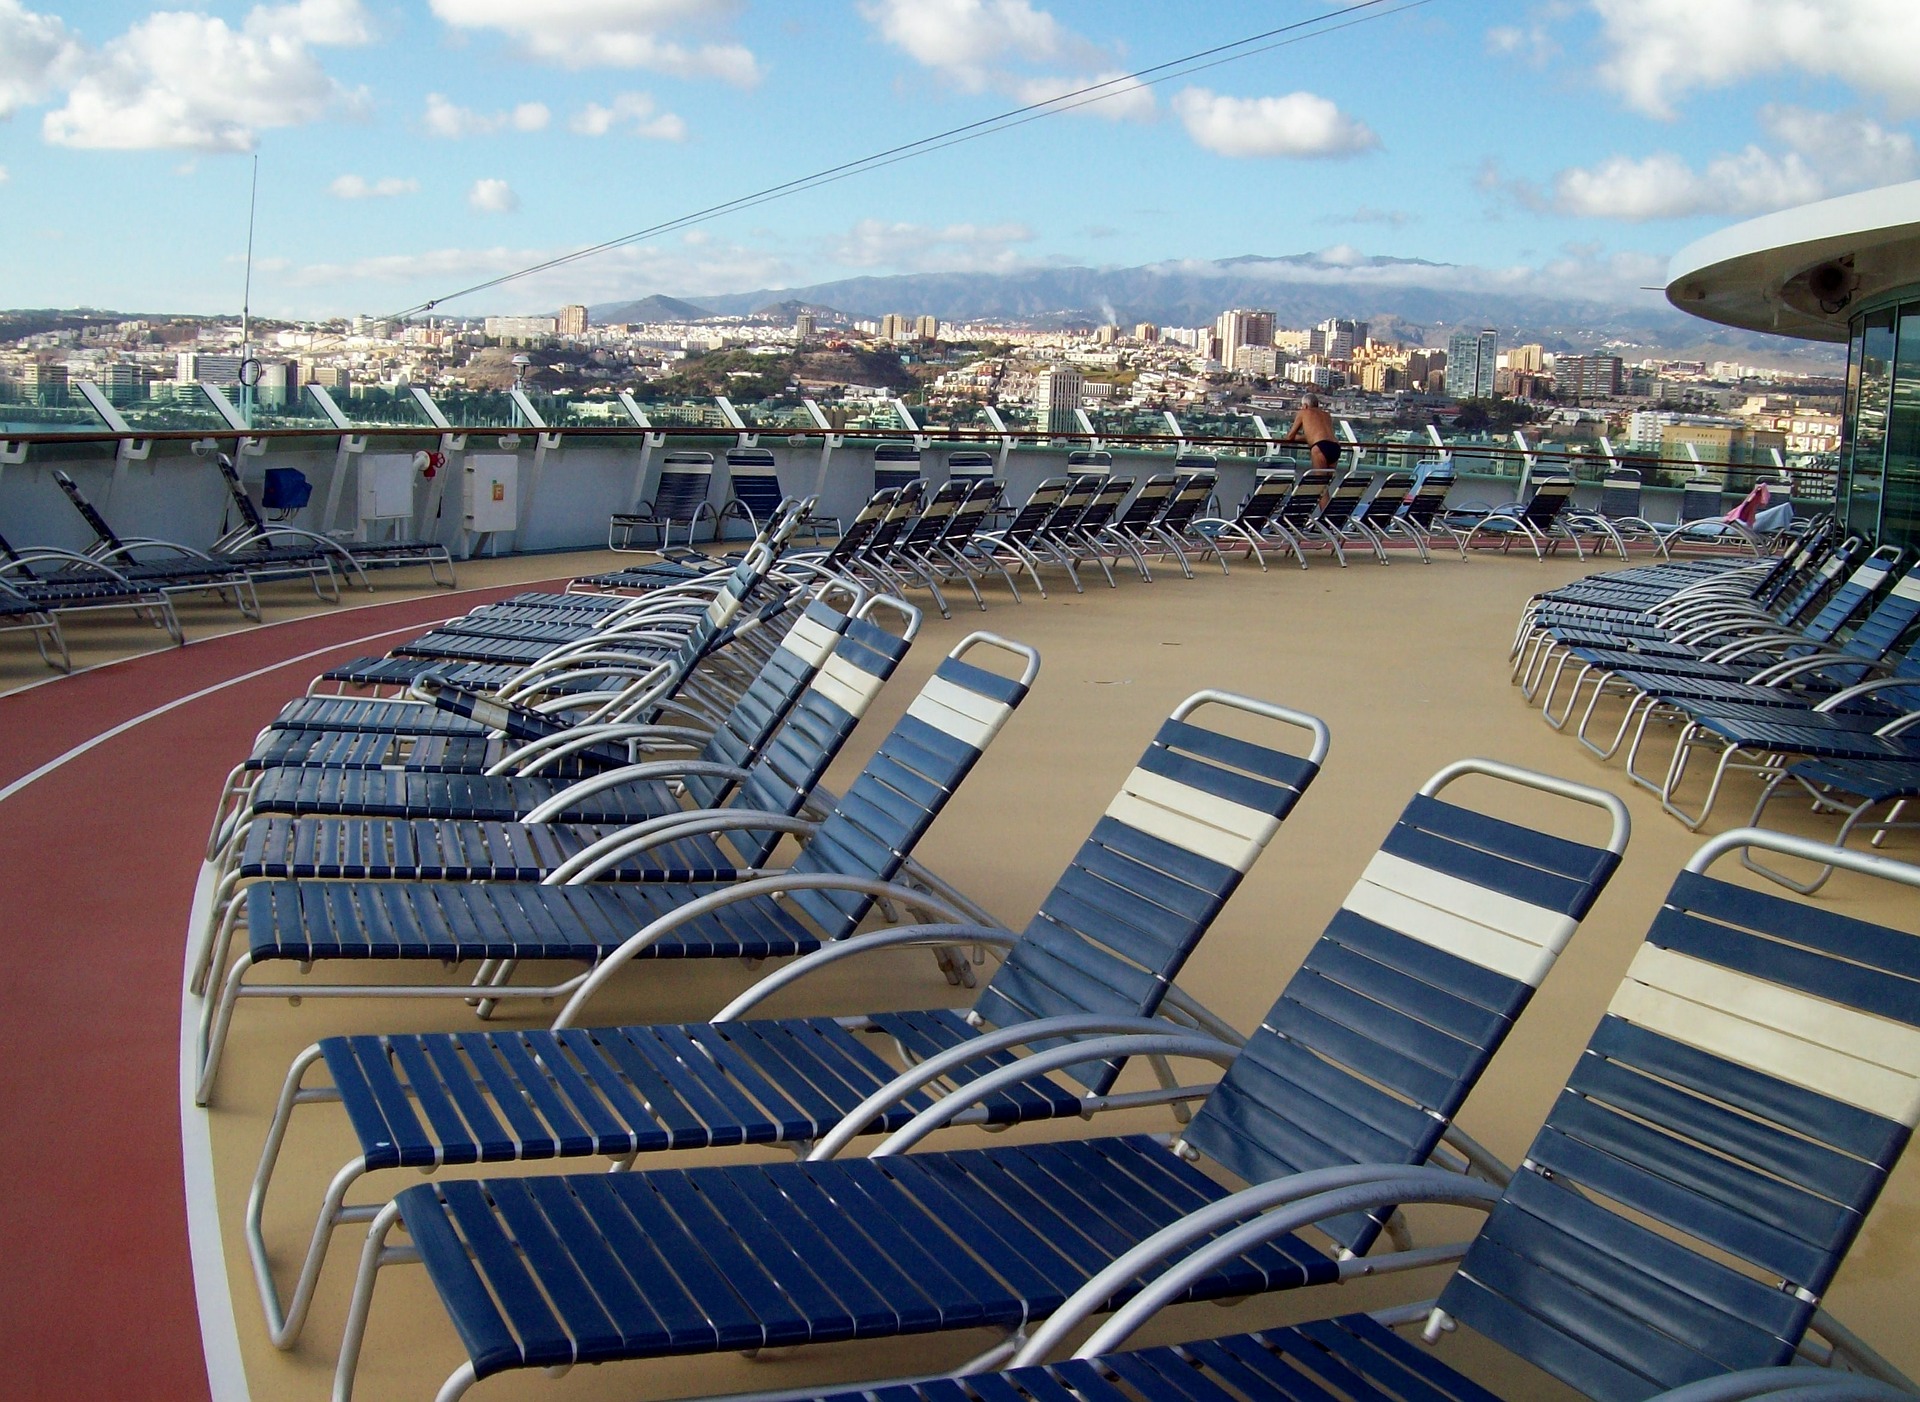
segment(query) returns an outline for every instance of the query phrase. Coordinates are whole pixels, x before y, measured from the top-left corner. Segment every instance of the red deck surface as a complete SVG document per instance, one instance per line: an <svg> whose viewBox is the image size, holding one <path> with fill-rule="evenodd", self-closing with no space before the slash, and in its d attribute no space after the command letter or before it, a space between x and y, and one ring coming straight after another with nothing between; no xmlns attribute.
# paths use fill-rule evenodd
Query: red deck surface
<svg viewBox="0 0 1920 1402"><path fill-rule="evenodd" d="M322 668L347 656L384 652L407 633L365 644L353 641L387 629L423 630L430 622L529 587L516 585L351 609L154 653L0 700L0 788L104 731L181 697L322 647L330 651L215 692L116 735L0 802L0 961L9 1002L0 1032L0 1142L7 1146L6 1187L0 1194L1 1336L12 1340L3 1392L13 1400L100 1397L204 1398L209 1393L189 1258L179 1126L179 1004L187 918L213 808L223 780L258 730Z"/></svg>

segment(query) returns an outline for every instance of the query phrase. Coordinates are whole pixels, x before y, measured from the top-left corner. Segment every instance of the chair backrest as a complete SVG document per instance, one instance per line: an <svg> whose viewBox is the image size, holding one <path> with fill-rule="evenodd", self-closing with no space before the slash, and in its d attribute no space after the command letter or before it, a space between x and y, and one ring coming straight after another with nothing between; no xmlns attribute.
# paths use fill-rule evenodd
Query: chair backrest
<svg viewBox="0 0 1920 1402"><path fill-rule="evenodd" d="M1715 518L1723 514L1723 485L1721 479L1709 477L1696 477L1683 483L1679 520L1685 522Z"/></svg>
<svg viewBox="0 0 1920 1402"><path fill-rule="evenodd" d="M946 533L941 538L944 545L955 548L965 545L981 528L989 515L993 512L1001 494L1001 483L991 477L950 479L971 482L966 498L950 517Z"/></svg>
<svg viewBox="0 0 1920 1402"><path fill-rule="evenodd" d="M1314 718L1221 693L1201 692L1181 704L1161 728L975 1004L975 1013L996 1025L1078 1013L1153 1016L1198 941L1317 773L1327 748L1326 727ZM1189 717L1208 703L1248 711L1309 734L1312 745L1304 757L1195 724ZM1097 1094L1108 1090L1121 1067L1111 1061L1076 1066L1069 1073Z"/></svg>
<svg viewBox="0 0 1920 1402"><path fill-rule="evenodd" d="M1859 536L1849 536L1829 553L1821 561L1794 590L1789 591L1777 614L1785 624L1794 624L1818 603L1852 565L1854 561L1865 548L1865 543Z"/></svg>
<svg viewBox="0 0 1920 1402"><path fill-rule="evenodd" d="M1012 541L1023 542L1030 539L1055 511L1068 490L1069 482L1066 477L1050 477L1039 483L1005 529L1004 535Z"/></svg>
<svg viewBox="0 0 1920 1402"><path fill-rule="evenodd" d="M1237 524L1251 531L1257 532L1265 527L1285 504L1294 489L1296 477L1291 470L1261 472L1256 478L1253 488L1242 502L1234 518Z"/></svg>
<svg viewBox="0 0 1920 1402"><path fill-rule="evenodd" d="M269 525L247 491L232 461L226 454L215 452L213 456L213 461L239 514L248 527L251 534L260 535L268 531Z"/></svg>
<svg viewBox="0 0 1920 1402"><path fill-rule="evenodd" d="M62 470L54 469L51 475L71 504L95 534L97 543L114 550L122 548L123 543L112 530L101 514L84 495L69 475Z"/></svg>
<svg viewBox="0 0 1920 1402"><path fill-rule="evenodd" d="M874 531L891 509L897 494L897 489L886 489L875 493L847 527L837 542L820 560L821 567L828 570L836 568L864 548Z"/></svg>
<svg viewBox="0 0 1920 1402"><path fill-rule="evenodd" d="M1117 523L1122 530L1135 531L1145 528L1157 520L1179 485L1179 479L1171 472L1150 475L1133 499L1121 514Z"/></svg>
<svg viewBox="0 0 1920 1402"><path fill-rule="evenodd" d="M1177 456L1172 469L1177 474L1183 474L1203 472L1208 473L1217 473L1218 461L1213 455L1199 453L1182 453Z"/></svg>
<svg viewBox="0 0 1920 1402"><path fill-rule="evenodd" d="M1163 529L1178 534L1183 533L1212 496L1217 484L1217 476L1209 470L1196 470L1183 475L1178 487L1158 523Z"/></svg>
<svg viewBox="0 0 1920 1402"><path fill-rule="evenodd" d="M795 816L823 777L910 646L917 618L906 636L894 634L863 618L854 618L824 658L782 722L752 762L731 805L746 810ZM747 866L761 866L782 840L779 833L749 831L732 834L733 843Z"/></svg>
<svg viewBox="0 0 1920 1402"><path fill-rule="evenodd" d="M1827 643L1844 627L1868 610L1873 598L1899 564L1903 551L1896 546L1882 546L1871 553L1828 598L1820 610L1801 630L1810 642Z"/></svg>
<svg viewBox="0 0 1920 1402"><path fill-rule="evenodd" d="M1847 640L1845 647L1850 653L1871 658L1883 656L1896 645L1899 639L1920 616L1920 557L1899 579ZM1912 658L1920 649L1920 635L1907 655Z"/></svg>
<svg viewBox="0 0 1920 1402"><path fill-rule="evenodd" d="M658 519L666 521L691 521L700 507L708 501L714 460L712 453L685 450L677 450L667 454L663 460L653 499L653 514Z"/></svg>
<svg viewBox="0 0 1920 1402"><path fill-rule="evenodd" d="M950 480L957 478L972 480L993 477L997 470L997 461L992 453L981 450L960 450L948 454L947 467Z"/></svg>
<svg viewBox="0 0 1920 1402"><path fill-rule="evenodd" d="M1114 461L1111 453L1103 450L1074 450L1069 453L1066 466L1069 475L1105 475L1111 472Z"/></svg>
<svg viewBox="0 0 1920 1402"><path fill-rule="evenodd" d="M1575 484L1571 476L1553 475L1534 479L1531 491L1520 513L1523 520L1538 529L1552 525L1571 504Z"/></svg>
<svg viewBox="0 0 1920 1402"><path fill-rule="evenodd" d="M1423 1164L1563 947L1615 871L1628 832L1625 806L1609 794L1470 760L1442 771L1408 805L1294 976L1184 1135L1185 1141L1250 1183L1347 1162ZM1491 774L1607 810L1613 817L1606 845L1575 841L1436 797L1460 773ZM1383 1211L1339 1217L1317 1224L1342 1246L1363 1255L1389 1216Z"/></svg>
<svg viewBox="0 0 1920 1402"><path fill-rule="evenodd" d="M817 599L806 607L699 752L700 761L739 767L750 765L759 757L828 660L854 620ZM730 781L717 775L690 774L683 784L695 807L713 807L727 791Z"/></svg>
<svg viewBox="0 0 1920 1402"><path fill-rule="evenodd" d="M1297 530L1304 528L1316 516L1322 496L1334 479L1334 469L1311 465L1296 472L1293 490L1278 512L1279 518L1287 527Z"/></svg>
<svg viewBox="0 0 1920 1402"><path fill-rule="evenodd" d="M1380 482L1368 501L1363 515L1379 523L1400 513L1413 495L1415 480L1412 473L1401 470L1388 473Z"/></svg>
<svg viewBox="0 0 1920 1402"><path fill-rule="evenodd" d="M973 489L973 485L966 480L949 480L934 491L919 516L899 541L904 548L921 549L943 537L949 528L952 516Z"/></svg>
<svg viewBox="0 0 1920 1402"><path fill-rule="evenodd" d="M1612 519L1638 517L1642 515L1642 477L1636 469L1615 468L1609 471L1603 482L1599 512L1601 516Z"/></svg>
<svg viewBox="0 0 1920 1402"><path fill-rule="evenodd" d="M1035 651L982 632L965 637L939 666L859 776L820 825L789 869L796 873L831 873L883 880L892 878L960 783L1027 694L1040 662ZM831 890L796 890L782 903L807 915L831 939L851 933L870 910L873 898L861 893ZM1012 651L1027 661L1022 677L1013 681L962 660L966 653L983 644Z"/></svg>
<svg viewBox="0 0 1920 1402"><path fill-rule="evenodd" d="M1083 534L1103 530L1113 518L1135 485L1135 480L1132 476L1111 474L1098 479L1099 490L1080 516L1076 529Z"/></svg>
<svg viewBox="0 0 1920 1402"><path fill-rule="evenodd" d="M1595 1399L1639 1399L1724 1372L1787 1364L1920 1115L1920 944L1913 929L1897 930L1704 875L1716 854L1776 840L1744 829L1709 842L1675 881L1626 975L1528 1153L1437 1301L1440 1309ZM1882 860L1878 875L1920 886L1920 870Z"/></svg>
<svg viewBox="0 0 1920 1402"><path fill-rule="evenodd" d="M1342 526L1364 513L1364 502L1372 481L1371 475L1356 469L1345 474L1331 489L1325 501L1322 517L1336 526Z"/></svg>
<svg viewBox="0 0 1920 1402"><path fill-rule="evenodd" d="M736 448L726 451L725 460L729 474L732 499L744 506L756 522L764 522L779 512L783 501L774 454L766 448Z"/></svg>
<svg viewBox="0 0 1920 1402"><path fill-rule="evenodd" d="M918 510L925 487L925 481L915 478L896 488L886 513L876 525L861 554L867 557L879 557L891 550Z"/></svg>
<svg viewBox="0 0 1920 1402"><path fill-rule="evenodd" d="M1104 479L1097 476L1082 476L1069 479L1068 487L1056 509L1044 524L1043 533L1051 537L1066 534L1076 528L1095 499L1099 495Z"/></svg>
<svg viewBox="0 0 1920 1402"><path fill-rule="evenodd" d="M1757 602L1768 605L1799 580L1835 547L1840 525L1836 518L1829 514L1815 521L1796 543L1792 546L1754 587L1753 594Z"/></svg>
<svg viewBox="0 0 1920 1402"><path fill-rule="evenodd" d="M910 443L896 442L882 442L876 446L873 456L875 489L904 486L922 477L922 455L920 449Z"/></svg>
<svg viewBox="0 0 1920 1402"><path fill-rule="evenodd" d="M1423 530L1430 528L1436 518L1444 509L1446 500L1457 480L1457 474L1450 464L1431 465L1408 498L1401 515L1415 526Z"/></svg>

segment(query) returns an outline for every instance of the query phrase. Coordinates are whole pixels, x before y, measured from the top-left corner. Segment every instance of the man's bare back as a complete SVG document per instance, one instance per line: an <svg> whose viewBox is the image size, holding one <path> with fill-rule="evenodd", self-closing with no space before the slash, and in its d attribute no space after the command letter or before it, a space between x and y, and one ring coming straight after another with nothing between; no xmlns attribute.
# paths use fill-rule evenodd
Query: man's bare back
<svg viewBox="0 0 1920 1402"><path fill-rule="evenodd" d="M1292 424L1282 441L1300 441L1311 445L1314 467L1335 468L1341 452L1333 420L1320 405L1317 396L1309 395L1296 412Z"/></svg>

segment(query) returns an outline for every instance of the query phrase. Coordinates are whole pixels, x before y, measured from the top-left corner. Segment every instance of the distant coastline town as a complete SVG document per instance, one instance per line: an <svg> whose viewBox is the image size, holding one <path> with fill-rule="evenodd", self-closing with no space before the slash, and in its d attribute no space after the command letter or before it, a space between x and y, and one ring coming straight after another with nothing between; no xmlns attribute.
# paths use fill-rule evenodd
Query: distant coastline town
<svg viewBox="0 0 1920 1402"><path fill-rule="evenodd" d="M1499 329L1474 325L1429 329L1421 342L1375 337L1367 321L1338 317L1292 329L1261 308L1225 308L1210 325L1103 324L1041 330L1014 322L950 322L928 314L859 319L828 308L784 302L747 316L708 316L692 305L656 298L611 309L650 312L666 320L601 320L577 303L549 315L388 321L363 316L316 322L121 316L89 312L0 312L0 428L7 432L67 431L102 421L79 387L87 381L131 429L193 427L208 386L233 393L257 427L323 426L322 399L355 424L409 423L421 386L456 426L504 423L516 388L550 426L631 423L620 398L647 408L655 424L697 424L720 395L755 424L807 423L797 412L809 400L834 430L898 429L893 405L908 407L921 429L986 427L992 418L1017 431L1072 433L1097 423L1110 433L1163 433L1168 412L1185 422L1288 415L1307 392L1318 392L1336 416L1388 429L1437 427L1452 435L1502 434L1524 426L1573 448L1602 439L1639 453L1723 463L1754 462L1773 452L1814 459L1839 449L1842 381L1725 361L1629 358L1600 349L1554 350L1538 342L1505 345Z"/></svg>

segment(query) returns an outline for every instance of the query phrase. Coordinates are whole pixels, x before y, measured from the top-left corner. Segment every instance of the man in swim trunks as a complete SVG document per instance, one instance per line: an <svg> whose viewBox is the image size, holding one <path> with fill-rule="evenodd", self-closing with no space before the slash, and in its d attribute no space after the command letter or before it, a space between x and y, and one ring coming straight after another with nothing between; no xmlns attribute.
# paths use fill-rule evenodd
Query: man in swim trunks
<svg viewBox="0 0 1920 1402"><path fill-rule="evenodd" d="M1341 453L1341 446L1336 437L1334 424L1330 416L1321 406L1316 394L1308 393L1295 415L1291 426L1281 442L1300 441L1310 444L1313 466L1329 469L1336 469Z"/></svg>

